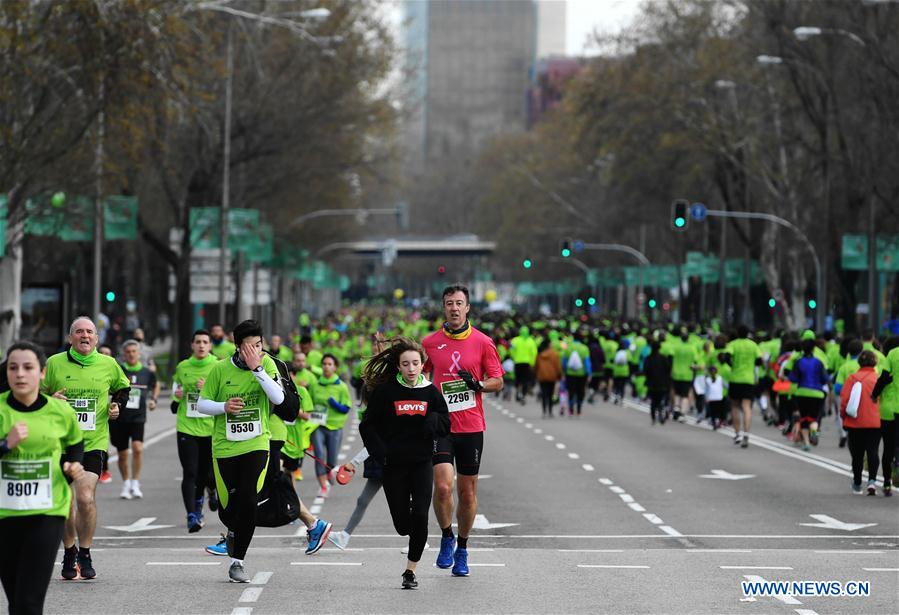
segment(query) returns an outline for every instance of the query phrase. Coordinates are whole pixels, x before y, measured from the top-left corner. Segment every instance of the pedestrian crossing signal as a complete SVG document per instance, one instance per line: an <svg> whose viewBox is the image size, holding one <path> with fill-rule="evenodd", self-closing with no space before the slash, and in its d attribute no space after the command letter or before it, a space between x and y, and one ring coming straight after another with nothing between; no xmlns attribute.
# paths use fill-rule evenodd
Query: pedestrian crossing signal
<svg viewBox="0 0 899 615"><path fill-rule="evenodd" d="M522 263L523 268L528 269L532 268L532 261L529 259L524 259Z"/></svg>
<svg viewBox="0 0 899 615"><path fill-rule="evenodd" d="M672 204L672 219L671 223L673 228L676 230L686 230L689 222L689 202L684 199L677 199Z"/></svg>
<svg viewBox="0 0 899 615"><path fill-rule="evenodd" d="M809 299L808 302L808 307L813 310L816 309L817 305L816 301L813 299Z"/></svg>
<svg viewBox="0 0 899 615"><path fill-rule="evenodd" d="M648 307L651 309L652 309L656 308L657 304L656 300L654 299L649 299L648 303Z"/></svg>
<svg viewBox="0 0 899 615"><path fill-rule="evenodd" d="M582 299L578 298L575 302L575 306L579 308L583 306L583 302L584 303Z"/></svg>
<svg viewBox="0 0 899 615"><path fill-rule="evenodd" d="M773 309L775 308L777 303L776 301L773 297L768 300L768 302L769 308Z"/></svg>

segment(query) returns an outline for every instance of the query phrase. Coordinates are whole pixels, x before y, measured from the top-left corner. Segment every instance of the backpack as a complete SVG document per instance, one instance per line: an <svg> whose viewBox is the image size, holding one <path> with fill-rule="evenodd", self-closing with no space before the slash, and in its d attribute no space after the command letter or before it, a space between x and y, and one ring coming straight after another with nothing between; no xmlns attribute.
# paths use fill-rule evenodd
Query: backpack
<svg viewBox="0 0 899 615"><path fill-rule="evenodd" d="M628 355L626 350L621 349L616 352L614 357L614 361L613 361L615 365L626 365L628 362Z"/></svg>
<svg viewBox="0 0 899 615"><path fill-rule="evenodd" d="M583 361L580 356L577 350L573 350L568 358L567 363L567 369L573 371L581 371L584 367Z"/></svg>
<svg viewBox="0 0 899 615"><path fill-rule="evenodd" d="M286 525L299 518L300 508L300 502L293 485L293 479L291 475L280 470L271 481L264 485L258 497L256 516L256 525L263 527L280 527Z"/></svg>
<svg viewBox="0 0 899 615"><path fill-rule="evenodd" d="M298 416L300 404L299 395L295 384L285 363L276 357L270 355L275 363L278 373L278 380L284 392L284 400L281 404L273 405L271 409L273 413L287 423L291 424L295 422Z"/></svg>

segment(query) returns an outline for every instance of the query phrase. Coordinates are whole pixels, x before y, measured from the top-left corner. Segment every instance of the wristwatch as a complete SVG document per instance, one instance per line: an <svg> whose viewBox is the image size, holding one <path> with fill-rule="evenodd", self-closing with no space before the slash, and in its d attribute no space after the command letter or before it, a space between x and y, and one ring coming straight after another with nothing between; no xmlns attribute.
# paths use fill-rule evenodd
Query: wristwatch
<svg viewBox="0 0 899 615"><path fill-rule="evenodd" d="M252 371L257 373L261 373L263 370L264 369L262 365L260 363L260 365L253 369Z"/></svg>
<svg viewBox="0 0 899 615"><path fill-rule="evenodd" d="M8 447L8 442L6 438L2 438L1 440L0 438L0 456L2 456L9 452L11 450L9 446Z"/></svg>

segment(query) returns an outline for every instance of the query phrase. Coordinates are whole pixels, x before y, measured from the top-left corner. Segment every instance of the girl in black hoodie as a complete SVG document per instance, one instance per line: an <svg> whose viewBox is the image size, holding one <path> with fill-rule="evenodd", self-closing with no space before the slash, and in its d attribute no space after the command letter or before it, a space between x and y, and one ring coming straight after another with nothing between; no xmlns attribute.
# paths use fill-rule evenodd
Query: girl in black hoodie
<svg viewBox="0 0 899 615"><path fill-rule="evenodd" d="M402 576L402 588L411 590L418 585L414 572L426 544L428 518L433 488L433 472L432 457L435 439L448 434L450 425L447 407L443 396L421 373L426 357L420 345L408 339L398 338L385 350L374 356L364 368L363 377L368 395L368 406L359 429L366 448L372 457L383 464L383 487L396 531L401 535L409 535L408 565Z"/></svg>

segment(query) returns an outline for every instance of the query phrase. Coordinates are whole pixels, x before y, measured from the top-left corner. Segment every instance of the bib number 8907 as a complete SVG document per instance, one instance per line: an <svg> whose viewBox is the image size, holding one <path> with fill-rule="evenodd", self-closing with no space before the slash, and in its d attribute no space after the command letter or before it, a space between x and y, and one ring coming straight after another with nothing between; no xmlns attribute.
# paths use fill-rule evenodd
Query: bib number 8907
<svg viewBox="0 0 899 615"><path fill-rule="evenodd" d="M19 497L36 495L38 491L38 482L10 482L7 486L7 495L13 497Z"/></svg>

